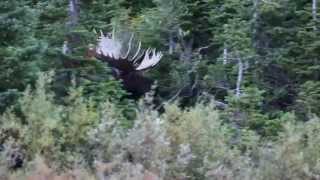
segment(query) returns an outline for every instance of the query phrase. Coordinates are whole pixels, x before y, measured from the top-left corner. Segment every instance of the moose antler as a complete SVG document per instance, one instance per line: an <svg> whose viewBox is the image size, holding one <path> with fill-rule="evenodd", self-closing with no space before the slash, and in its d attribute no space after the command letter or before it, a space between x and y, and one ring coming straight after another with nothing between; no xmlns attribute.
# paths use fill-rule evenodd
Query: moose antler
<svg viewBox="0 0 320 180"><path fill-rule="evenodd" d="M163 55L161 52L158 52L154 49L141 50L141 42L139 41L137 50L135 52L131 52L133 48L133 41L134 35L131 35L130 39L128 43L127 47L126 47L122 41L115 38L113 34L104 35L102 31L98 40L98 44L96 48L96 52L99 57L97 58L107 62L112 66L122 71L140 71L148 69L153 67L158 64L161 59ZM126 52L122 52L127 48ZM130 54L135 54L131 57Z"/></svg>
<svg viewBox="0 0 320 180"><path fill-rule="evenodd" d="M141 48L142 46L140 41L135 44L133 33L128 39L124 40L126 36L122 36L124 39L117 39L114 33L106 35L101 31L96 47L88 51L92 52L97 59L107 63L111 67L113 74L117 79L121 79L123 85L126 90L132 94L132 97L139 97L144 94L150 90L154 81L146 77L140 72L151 68L158 64L161 59L163 55L161 52L156 52L156 50L149 48L145 50Z"/></svg>

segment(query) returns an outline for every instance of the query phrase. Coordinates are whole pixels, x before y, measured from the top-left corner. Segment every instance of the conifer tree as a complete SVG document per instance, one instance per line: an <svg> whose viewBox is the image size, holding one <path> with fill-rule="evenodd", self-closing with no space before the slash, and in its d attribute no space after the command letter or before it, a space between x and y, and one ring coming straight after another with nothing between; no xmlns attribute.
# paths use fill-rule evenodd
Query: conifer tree
<svg viewBox="0 0 320 180"><path fill-rule="evenodd" d="M40 71L40 66L43 64L42 59L47 46L47 43L36 38L36 28L39 22L39 11L32 8L30 3L28 1L14 0L5 0L0 2L0 98L4 101L1 101L0 106L1 108L9 104L1 104L7 102L6 97L12 97L12 92L17 92L23 90L28 84L33 83L36 78L36 74Z"/></svg>

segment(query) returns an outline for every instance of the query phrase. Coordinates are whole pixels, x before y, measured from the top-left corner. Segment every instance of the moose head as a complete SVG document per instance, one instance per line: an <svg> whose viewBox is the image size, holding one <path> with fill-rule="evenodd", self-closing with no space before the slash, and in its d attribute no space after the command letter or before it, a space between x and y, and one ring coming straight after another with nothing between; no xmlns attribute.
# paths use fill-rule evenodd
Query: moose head
<svg viewBox="0 0 320 180"><path fill-rule="evenodd" d="M96 58L101 61L107 63L111 67L113 74L116 78L121 80L124 87L127 91L131 93L132 97L139 97L144 94L150 90L154 81L144 76L143 77L143 72L147 70L152 68L159 63L163 55L161 52L156 52L156 50L149 48L145 50L141 48L141 42L134 43L134 35L132 34L130 38L126 40L120 39L116 39L114 34L109 34L105 35L102 31L98 39L97 44L95 48L90 48L94 53Z"/></svg>

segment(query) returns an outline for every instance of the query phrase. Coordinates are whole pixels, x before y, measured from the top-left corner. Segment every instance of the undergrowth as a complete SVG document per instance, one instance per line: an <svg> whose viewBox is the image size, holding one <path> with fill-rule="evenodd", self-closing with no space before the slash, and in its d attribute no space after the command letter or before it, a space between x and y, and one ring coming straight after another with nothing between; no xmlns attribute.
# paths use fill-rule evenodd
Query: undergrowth
<svg viewBox="0 0 320 180"><path fill-rule="evenodd" d="M38 81L37 86L34 90L26 89L17 106L6 111L0 118L0 142L1 146L0 167L0 179L32 179L36 180L45 179L112 179L116 180L127 179L147 180L162 179L216 179L220 180L247 179L320 179L320 118L314 117L307 122L297 121L294 114L289 113L282 115L282 130L275 138L266 138L245 127L234 130L234 126L221 118L221 112L215 108L213 101L204 103L200 102L193 107L182 109L175 103L166 104L163 113L159 113L142 100L137 106L135 119L128 119L133 122L133 127L124 126L122 121L128 121L117 106L108 100L97 105L89 98L83 98L81 88L70 89L65 105L55 104L54 95L49 89L51 75L41 75Z"/></svg>

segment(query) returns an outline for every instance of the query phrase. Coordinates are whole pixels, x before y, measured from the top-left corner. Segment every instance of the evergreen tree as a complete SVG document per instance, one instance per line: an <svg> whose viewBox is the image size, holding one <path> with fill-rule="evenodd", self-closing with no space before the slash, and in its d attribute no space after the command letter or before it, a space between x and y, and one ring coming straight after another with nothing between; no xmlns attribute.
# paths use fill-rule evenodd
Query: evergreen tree
<svg viewBox="0 0 320 180"><path fill-rule="evenodd" d="M9 104L6 104L6 97L12 97L13 93L23 90L27 85L34 82L37 74L40 70L40 67L43 63L43 56L48 46L46 42L37 39L36 34L36 28L39 22L39 11L31 7L29 3L25 1L16 0L0 1L0 42L0 95L2 100L0 105L1 109Z"/></svg>

